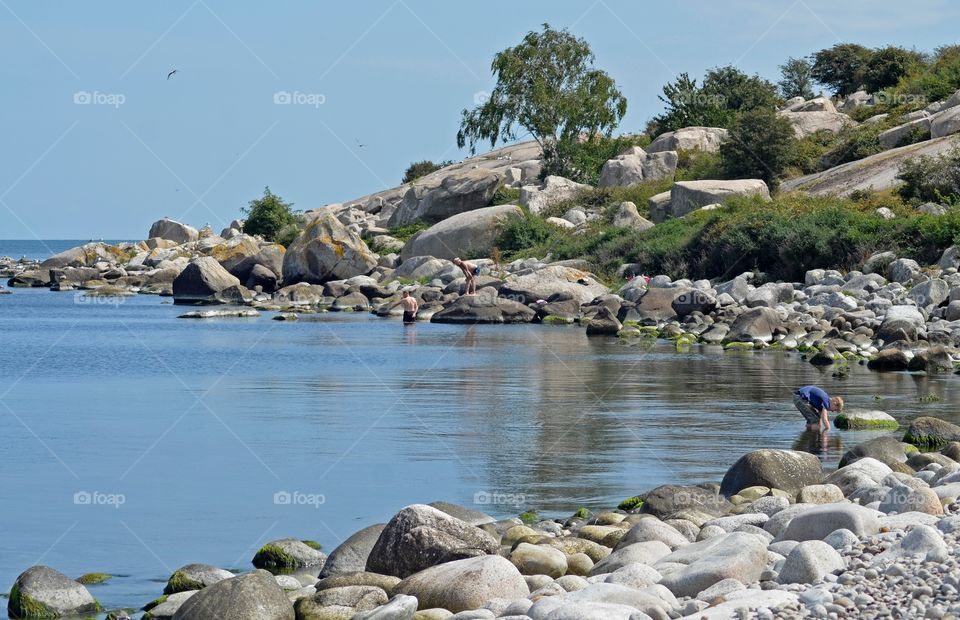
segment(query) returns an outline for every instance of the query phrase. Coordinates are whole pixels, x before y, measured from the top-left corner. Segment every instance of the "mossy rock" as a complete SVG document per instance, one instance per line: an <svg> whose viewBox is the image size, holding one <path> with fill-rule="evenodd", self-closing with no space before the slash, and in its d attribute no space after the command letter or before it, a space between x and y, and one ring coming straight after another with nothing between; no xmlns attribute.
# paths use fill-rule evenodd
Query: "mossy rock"
<svg viewBox="0 0 960 620"><path fill-rule="evenodd" d="M301 540L304 544L316 550L322 550L322 546L319 542L307 539L309 540Z"/></svg>
<svg viewBox="0 0 960 620"><path fill-rule="evenodd" d="M839 413L833 422L838 429L849 430L895 430L899 428L899 423L893 418L884 412L880 411L852 411Z"/></svg>
<svg viewBox="0 0 960 620"><path fill-rule="evenodd" d="M903 441L923 449L938 449L944 447L951 442L960 440L960 427L933 417L923 416L910 422L904 436Z"/></svg>
<svg viewBox="0 0 960 620"><path fill-rule="evenodd" d="M572 317L568 317L549 315L551 316L546 316L541 319L541 323L551 325L572 325L577 321Z"/></svg>
<svg viewBox="0 0 960 620"><path fill-rule="evenodd" d="M11 618L57 618L59 614L51 611L44 605L21 593L18 587L15 584L11 589L9 596L8 611Z"/></svg>
<svg viewBox="0 0 960 620"><path fill-rule="evenodd" d="M753 343L741 342L729 342L724 345L724 350L737 351L751 351L755 348Z"/></svg>
<svg viewBox="0 0 960 620"><path fill-rule="evenodd" d="M161 595L161 596L149 602L141 608L144 611L149 611L154 608L166 601L168 599L168 595Z"/></svg>
<svg viewBox="0 0 960 620"><path fill-rule="evenodd" d="M628 498L624 500L618 504L618 509L622 510L627 511L633 510L639 508L644 502L644 496L639 495Z"/></svg>
<svg viewBox="0 0 960 620"><path fill-rule="evenodd" d="M810 345L799 345L796 349L798 352L808 354L815 354L820 351L815 347Z"/></svg>
<svg viewBox="0 0 960 620"><path fill-rule="evenodd" d="M164 589L164 594L168 595L180 592L194 590L201 590L205 586L202 582L189 578L182 570L177 570L170 577Z"/></svg>
<svg viewBox="0 0 960 620"><path fill-rule="evenodd" d="M588 519L593 514L588 508L581 506L574 512L571 518L576 519Z"/></svg>
<svg viewBox="0 0 960 620"><path fill-rule="evenodd" d="M94 572L82 575L75 580L84 585L94 585L103 583L111 579L113 576L109 574L105 573Z"/></svg>
<svg viewBox="0 0 960 620"><path fill-rule="evenodd" d="M528 525L536 523L541 520L538 514L535 510L531 510L520 513L518 516L523 523Z"/></svg>

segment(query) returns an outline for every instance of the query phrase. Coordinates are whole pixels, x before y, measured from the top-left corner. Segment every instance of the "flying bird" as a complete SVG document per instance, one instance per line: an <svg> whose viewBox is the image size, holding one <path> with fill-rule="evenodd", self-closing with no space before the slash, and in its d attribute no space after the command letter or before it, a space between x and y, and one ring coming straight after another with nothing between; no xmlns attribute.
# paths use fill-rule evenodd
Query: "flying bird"
<svg viewBox="0 0 960 620"><path fill-rule="evenodd" d="M354 138L357 143L357 145L360 149L369 145L360 143L359 139Z"/></svg>
<svg viewBox="0 0 960 620"><path fill-rule="evenodd" d="M167 75L166 79L169 80L172 76L178 72L178 70L176 69L172 69Z"/></svg>

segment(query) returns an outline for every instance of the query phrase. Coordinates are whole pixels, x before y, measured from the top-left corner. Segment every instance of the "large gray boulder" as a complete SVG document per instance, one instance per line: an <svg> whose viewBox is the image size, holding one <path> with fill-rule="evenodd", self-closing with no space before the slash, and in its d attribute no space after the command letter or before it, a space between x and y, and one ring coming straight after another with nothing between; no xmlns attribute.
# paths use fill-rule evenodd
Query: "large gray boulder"
<svg viewBox="0 0 960 620"><path fill-rule="evenodd" d="M729 135L728 130L722 128L706 127L688 127L659 135L645 150L648 154L669 151L678 151L682 150L689 151L698 150L704 152L717 152L721 144Z"/></svg>
<svg viewBox="0 0 960 620"><path fill-rule="evenodd" d="M207 256L193 259L187 266L173 281L172 286L175 303L213 303L217 294L231 287L240 286L240 281L221 266L215 258Z"/></svg>
<svg viewBox="0 0 960 620"><path fill-rule="evenodd" d="M640 216L636 205L632 202L621 202L613 218L613 226L630 228L641 233L655 226L652 222Z"/></svg>
<svg viewBox="0 0 960 620"><path fill-rule="evenodd" d="M767 307L756 307L740 314L734 321L727 336L728 341L739 342L752 342L756 340L769 343L773 338L774 333L783 327L783 323L776 311Z"/></svg>
<svg viewBox="0 0 960 620"><path fill-rule="evenodd" d="M764 181L757 179L743 179L741 180L713 180L683 181L674 183L671 189L669 208L670 215L674 217L680 217L708 205L721 204L732 197L739 196L759 195L765 199L770 199L769 189Z"/></svg>
<svg viewBox="0 0 960 620"><path fill-rule="evenodd" d="M598 183L598 187L626 187L636 185L646 181L652 181L670 177L675 173L678 162L678 156L676 152L668 151L653 153L646 153L641 147L632 147L625 152L606 162L602 168Z"/></svg>
<svg viewBox="0 0 960 620"><path fill-rule="evenodd" d="M540 299L547 299L557 293L569 294L581 304L589 303L598 296L608 293L609 289L588 272L562 265L549 265L530 273L508 276L500 288L501 295L524 304L533 303Z"/></svg>
<svg viewBox="0 0 960 620"><path fill-rule="evenodd" d="M162 219L152 224L147 238L150 239L158 238L172 241L181 244L199 240L199 231L191 226L169 219Z"/></svg>
<svg viewBox="0 0 960 620"><path fill-rule="evenodd" d="M166 595L193 590L199 590L235 575L231 572L211 565L194 563L186 565L176 570L168 580L163 592Z"/></svg>
<svg viewBox="0 0 960 620"><path fill-rule="evenodd" d="M798 138L803 138L821 131L836 133L849 126L858 124L846 114L828 111L806 111L800 112L784 111L778 113L781 117L785 118L791 123Z"/></svg>
<svg viewBox="0 0 960 620"><path fill-rule="evenodd" d="M11 589L8 604L8 613L11 618L54 618L70 615L93 615L101 610L100 606L83 585L53 569L42 565L35 565L19 575Z"/></svg>
<svg viewBox="0 0 960 620"><path fill-rule="evenodd" d="M879 340L888 343L902 341L916 341L919 330L924 328L926 323L923 314L914 306L901 305L888 308L884 318L875 336Z"/></svg>
<svg viewBox="0 0 960 620"><path fill-rule="evenodd" d="M789 554L778 576L779 582L783 584L793 583L810 584L818 582L827 574L840 570L845 567L843 559L837 551L827 543L820 540L807 540L799 543Z"/></svg>
<svg viewBox="0 0 960 620"><path fill-rule="evenodd" d="M715 309L717 303L715 298L710 294L700 290L687 287L673 287L669 288L648 288L637 300L635 310L641 319L665 320L675 316L682 318L696 311L708 313Z"/></svg>
<svg viewBox="0 0 960 620"><path fill-rule="evenodd" d="M369 249L360 236L345 226L331 213L324 213L318 217L301 232L287 250L284 256L282 272L285 284L304 282L317 284L332 280L341 280L369 273L377 264L377 257Z"/></svg>
<svg viewBox="0 0 960 620"><path fill-rule="evenodd" d="M404 196L403 201L388 221L388 227L392 228L422 221L433 223L438 222L457 214L488 206L502 180L502 176L495 172L481 168L456 171L442 176L431 175L419 180L411 186Z"/></svg>
<svg viewBox="0 0 960 620"><path fill-rule="evenodd" d="M846 196L856 190L883 190L898 186L902 183L897 177L901 164L907 160L922 156L936 156L950 151L960 146L960 135L954 135L930 140L889 150L855 161L840 165L822 172L791 179L781 184L781 190L786 191L802 190L814 195L833 195Z"/></svg>
<svg viewBox="0 0 960 620"><path fill-rule="evenodd" d="M926 448L941 448L954 441L960 441L960 426L929 416L922 416L911 421L908 426L903 438L903 442Z"/></svg>
<svg viewBox="0 0 960 620"><path fill-rule="evenodd" d="M928 117L922 117L892 128L883 132L878 136L878 140L881 146L886 149L894 148L927 139L931 136L930 129L932 120Z"/></svg>
<svg viewBox="0 0 960 620"><path fill-rule="evenodd" d="M781 540L793 540L802 542L808 540L822 540L831 533L839 529L845 529L849 530L861 538L875 534L879 531L879 517L881 513L859 505L850 503L832 503L817 506L804 510L790 520L785 529L778 537Z"/></svg>
<svg viewBox="0 0 960 620"><path fill-rule="evenodd" d="M520 199L520 204L527 207L533 213L538 213L554 204L574 198L582 191L590 189L589 185L581 184L562 177L550 175L538 186L525 186L521 188Z"/></svg>
<svg viewBox="0 0 960 620"><path fill-rule="evenodd" d="M939 138L956 134L960 131L960 106L956 106L943 111L934 116L931 121L930 128L932 138Z"/></svg>
<svg viewBox="0 0 960 620"><path fill-rule="evenodd" d="M767 559L767 548L762 539L749 533L733 532L681 547L658 561L654 566L662 575L660 584L666 587L676 596L694 596L723 579L735 579L745 584L756 582L764 569Z"/></svg>
<svg viewBox="0 0 960 620"><path fill-rule="evenodd" d="M823 481L823 473L821 461L814 454L791 450L769 449L760 449L743 455L734 465L729 468L721 483L720 493L729 497L748 487L761 486L780 489L789 493L795 495L805 486L819 484Z"/></svg>
<svg viewBox="0 0 960 620"><path fill-rule="evenodd" d="M684 511L692 510L714 516L725 513L733 506L716 490L699 486L683 485L662 485L648 492L644 497L644 501L640 509L642 514L651 514L663 520L671 518Z"/></svg>
<svg viewBox="0 0 960 620"><path fill-rule="evenodd" d="M415 504L402 509L385 526L367 559L366 570L373 572L405 578L428 567L466 558L496 553L499 548L499 541L485 531L427 505Z"/></svg>
<svg viewBox="0 0 960 620"><path fill-rule="evenodd" d="M394 589L394 593L416 596L421 609L440 608L456 613L480 608L488 601L495 598L513 600L526 597L530 593L526 582L520 572L509 560L497 555L486 555L447 562L427 568L404 579Z"/></svg>
<svg viewBox="0 0 960 620"><path fill-rule="evenodd" d="M479 289L476 295L464 295L449 303L431 317L431 322L440 323L465 324L480 324L529 323L535 318L536 312L523 303L514 300L500 295L497 290L491 287Z"/></svg>
<svg viewBox="0 0 960 620"><path fill-rule="evenodd" d="M233 620L296 620L292 604L273 576L265 570L256 570L251 572L221 581L198 592L183 603L174 616L174 620L208 620L212 618L229 618Z"/></svg>
<svg viewBox="0 0 960 620"><path fill-rule="evenodd" d="M285 538L268 542L259 549L252 560L252 564L258 568L288 570L309 567L322 567L326 560L327 555L298 539L292 538Z"/></svg>
<svg viewBox="0 0 960 620"><path fill-rule="evenodd" d="M386 524L374 524L354 533L333 550L328 557L319 576L323 578L332 575L365 571L368 557Z"/></svg>
<svg viewBox="0 0 960 620"><path fill-rule="evenodd" d="M486 256L495 244L505 224L509 219L522 217L523 212L519 207L511 205L501 205L476 209L452 216L414 235L404 246L401 252L401 259L405 260L414 256L431 256L442 259L451 259L458 256Z"/></svg>

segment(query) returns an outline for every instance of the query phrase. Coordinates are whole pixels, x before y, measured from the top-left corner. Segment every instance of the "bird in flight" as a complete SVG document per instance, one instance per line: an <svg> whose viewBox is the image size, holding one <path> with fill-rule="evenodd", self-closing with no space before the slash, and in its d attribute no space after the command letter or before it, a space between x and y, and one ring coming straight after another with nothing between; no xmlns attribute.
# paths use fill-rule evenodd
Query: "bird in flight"
<svg viewBox="0 0 960 620"><path fill-rule="evenodd" d="M178 72L178 70L176 69L172 69L167 75L166 79L169 80L172 76Z"/></svg>
<svg viewBox="0 0 960 620"><path fill-rule="evenodd" d="M369 145L360 143L359 139L355 138L355 140L357 143L358 148L362 148L367 146Z"/></svg>

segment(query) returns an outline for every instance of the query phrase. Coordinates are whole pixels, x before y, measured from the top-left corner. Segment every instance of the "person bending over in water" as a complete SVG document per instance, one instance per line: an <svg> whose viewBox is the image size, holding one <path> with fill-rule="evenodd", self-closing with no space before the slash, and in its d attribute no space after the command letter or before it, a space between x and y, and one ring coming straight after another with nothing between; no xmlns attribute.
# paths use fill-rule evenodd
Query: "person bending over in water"
<svg viewBox="0 0 960 620"><path fill-rule="evenodd" d="M414 323L416 319L416 314L419 308L419 304L416 298L412 297L408 291L403 291L401 300L400 302L404 310L403 315L403 324L409 324Z"/></svg>
<svg viewBox="0 0 960 620"><path fill-rule="evenodd" d="M804 417L806 421L808 430L829 431L831 427L828 417L828 412L839 412L843 410L844 402L841 397L831 397L822 389L815 386L809 385L798 388L794 395L794 404Z"/></svg>
<svg viewBox="0 0 960 620"><path fill-rule="evenodd" d="M456 257L452 262L463 271L466 278L466 295L476 295L476 278L480 273L480 267L474 264Z"/></svg>

